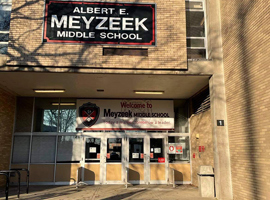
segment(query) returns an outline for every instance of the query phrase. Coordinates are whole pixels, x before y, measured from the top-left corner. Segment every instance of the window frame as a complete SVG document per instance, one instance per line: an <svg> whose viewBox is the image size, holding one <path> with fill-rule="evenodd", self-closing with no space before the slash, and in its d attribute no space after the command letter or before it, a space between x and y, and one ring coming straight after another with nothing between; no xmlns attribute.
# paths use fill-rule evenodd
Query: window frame
<svg viewBox="0 0 270 200"><path fill-rule="evenodd" d="M186 14L188 10L188 12L203 12L204 14L204 22L205 36L203 37L188 37L187 35L186 40L191 39L189 40L196 39L204 40L204 47L188 47L187 45L187 49L192 49L205 50L205 59L208 59L208 48L207 31L207 24L206 11L206 7L205 0L185 0L185 3L190 2L197 2L202 3L203 8L201 9L203 10L195 9L188 9L185 7ZM194 60L191 58L189 59L187 60Z"/></svg>
<svg viewBox="0 0 270 200"><path fill-rule="evenodd" d="M9 5L10 7L10 14L11 16L12 6L12 0L5 0L7 1L0 0L0 6L5 5ZM6 46L4 45L6 45L8 49L8 47L9 41L1 41L0 39L0 45ZM0 33L3 34L9 34L10 30L0 30ZM0 50L0 56L8 54L6 53L8 52L3 53L2 54Z"/></svg>

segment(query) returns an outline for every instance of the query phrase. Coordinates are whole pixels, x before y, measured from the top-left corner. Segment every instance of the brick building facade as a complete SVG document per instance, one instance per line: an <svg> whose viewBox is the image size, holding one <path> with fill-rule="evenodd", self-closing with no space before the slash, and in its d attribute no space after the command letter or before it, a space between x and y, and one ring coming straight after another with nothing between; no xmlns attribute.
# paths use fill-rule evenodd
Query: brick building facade
<svg viewBox="0 0 270 200"><path fill-rule="evenodd" d="M269 136L269 94L267 73L269 69L269 25L267 24L269 3L263 0L255 1L250 0L229 2L224 0L154 1L124 1L128 3L151 3L156 5L156 46L101 45L54 43L43 42L45 1L41 0L27 2L20 0L12 1L9 36L8 42L0 43L7 46L6 55L1 56L0 81L0 123L3 128L0 132L0 149L1 155L0 170L18 166L30 169L32 183L53 184L69 184L71 178L76 179L76 171L81 165L84 169L82 175L84 180L92 184L102 183L122 183L126 181L122 166L129 166L130 172L128 179L140 183L167 183L170 179L170 168L175 168L177 181L182 184L198 185L196 175L200 165L210 165L214 168L216 197L220 199L270 199L269 186L269 148L266 143ZM120 161L120 165L113 165L101 160L94 164L86 161L86 153L76 154L78 144L85 146L76 139L81 138L81 142L90 137L100 137L108 146L101 146L101 156L107 156L105 150L117 145L109 142L110 137L115 138L115 132L93 133L88 132L62 131L60 124L64 110L60 103L78 103L80 99L94 99L107 100L128 99L172 101L174 109L174 131L162 131L155 129L151 132L138 128L144 133L137 133L120 130L118 137L122 138L120 148L131 147L132 143L124 138L142 138L150 144L143 143L144 155L149 157L161 150L152 150L151 142L162 139L163 145L159 146L164 154L165 163L149 163L143 156L140 161L146 163L143 167L136 163ZM61 143L67 136L74 137L70 162L63 163L59 152L67 143ZM45 110L57 111L56 125L39 121L45 114ZM37 147L46 143L56 147L50 150L44 162ZM169 154L169 144L181 144L184 151L182 156ZM64 89L64 94L34 93L33 89ZM150 95L136 96L135 91L157 91L164 92L161 96ZM120 150L120 154L133 159L133 154ZM224 126L219 126L218 120L224 120ZM58 109L52 108L53 103L58 104ZM46 172L46 177L40 175L40 171ZM210 102L206 103L206 99L207 91ZM2 1L3 8L9 1ZM73 105L72 110L78 109ZM142 144L137 140L136 145ZM22 154L17 153L22 149ZM108 48L110 53L106 54Z"/></svg>

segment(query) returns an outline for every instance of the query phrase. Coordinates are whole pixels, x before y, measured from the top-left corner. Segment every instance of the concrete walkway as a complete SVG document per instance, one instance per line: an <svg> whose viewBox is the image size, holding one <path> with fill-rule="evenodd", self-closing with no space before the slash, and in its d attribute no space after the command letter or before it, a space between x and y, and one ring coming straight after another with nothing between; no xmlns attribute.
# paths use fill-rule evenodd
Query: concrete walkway
<svg viewBox="0 0 270 200"><path fill-rule="evenodd" d="M21 192L20 199L35 200L43 199L74 200L76 199L81 200L118 200L127 199L150 200L158 200L162 199L169 200L213 200L216 198L205 198L199 197L198 188L188 185L182 185L172 189L172 186L162 185L139 185L133 186L131 185L126 189L124 185L97 185L93 186L81 186L77 189L76 186L30 186L30 190L29 194L25 194L26 186L21 186ZM13 186L10 188L9 199L17 199L17 194L16 196L17 188ZM0 188L0 199L5 199L4 194L4 188Z"/></svg>

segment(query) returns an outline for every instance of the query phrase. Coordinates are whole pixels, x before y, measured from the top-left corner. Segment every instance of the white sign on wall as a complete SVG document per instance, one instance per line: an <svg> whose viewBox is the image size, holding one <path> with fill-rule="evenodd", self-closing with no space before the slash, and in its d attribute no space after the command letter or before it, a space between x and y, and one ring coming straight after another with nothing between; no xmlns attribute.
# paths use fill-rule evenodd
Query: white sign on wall
<svg viewBox="0 0 270 200"><path fill-rule="evenodd" d="M168 147L169 145L169 154L175 154L176 152L175 143L169 143Z"/></svg>
<svg viewBox="0 0 270 200"><path fill-rule="evenodd" d="M110 100L88 99L77 99L77 130L174 130L174 109L172 100Z"/></svg>

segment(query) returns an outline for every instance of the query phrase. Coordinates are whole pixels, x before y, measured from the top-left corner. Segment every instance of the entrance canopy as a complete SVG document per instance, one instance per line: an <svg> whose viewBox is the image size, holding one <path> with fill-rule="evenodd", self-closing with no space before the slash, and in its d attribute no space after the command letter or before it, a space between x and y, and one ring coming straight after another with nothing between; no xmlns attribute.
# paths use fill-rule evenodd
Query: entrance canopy
<svg viewBox="0 0 270 200"><path fill-rule="evenodd" d="M134 98L138 99L142 98L171 99L187 99L193 95L208 84L209 76L167 75L143 75L99 74L86 74L64 73L54 73L22 72L0 72L0 87L13 93L18 96L54 97L73 97L82 98L86 97L97 98ZM57 93L51 94L47 93L43 94L34 92L34 89L64 89L65 93ZM164 94L160 95L146 94L143 95L135 94L134 91L164 91Z"/></svg>

